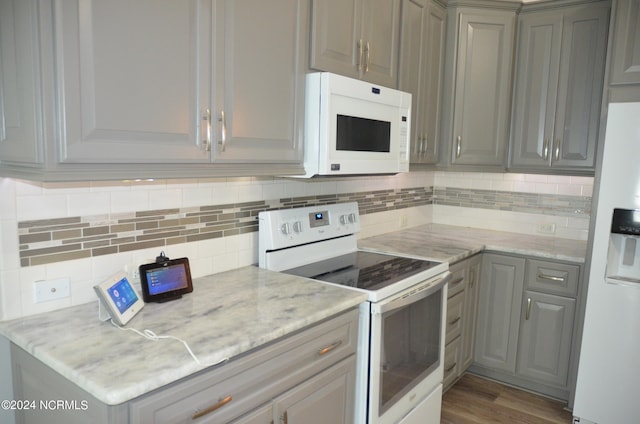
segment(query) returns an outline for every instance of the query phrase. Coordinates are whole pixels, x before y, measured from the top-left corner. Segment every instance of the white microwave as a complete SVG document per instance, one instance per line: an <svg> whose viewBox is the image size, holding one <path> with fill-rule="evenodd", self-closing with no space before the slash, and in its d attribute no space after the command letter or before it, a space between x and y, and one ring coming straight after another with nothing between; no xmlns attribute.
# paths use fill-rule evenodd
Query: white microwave
<svg viewBox="0 0 640 424"><path fill-rule="evenodd" d="M304 156L305 177L322 176L338 176L372 174L392 174L409 171L409 149L411 101L411 94L366 82L326 72L307 74L306 80L305 125Z"/></svg>

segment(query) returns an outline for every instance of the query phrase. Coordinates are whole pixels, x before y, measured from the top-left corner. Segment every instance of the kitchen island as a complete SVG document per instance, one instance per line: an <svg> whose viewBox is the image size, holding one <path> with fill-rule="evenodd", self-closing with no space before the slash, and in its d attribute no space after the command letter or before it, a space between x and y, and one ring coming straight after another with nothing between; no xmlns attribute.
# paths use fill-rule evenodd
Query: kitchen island
<svg viewBox="0 0 640 424"><path fill-rule="evenodd" d="M357 333L357 306L367 297L362 293L250 266L193 280L194 291L178 300L160 304L147 304L126 326L140 331L149 330L159 336L169 335L186 341L200 363L194 360L180 341L171 339L150 340L131 331L124 331L98 319L98 301L48 313L0 323L0 333L13 343L14 381L18 381L19 391L36 375L29 375L39 363L46 365L39 371L46 372L48 368L74 385L84 394L68 400L88 401L87 411L78 411L74 416L104 408L104 422L150 422L156 419L128 419L135 411L128 411L125 403L185 379L200 378L210 372L218 373L212 381L223 381L259 364L268 364L273 370L289 368L289 372L296 369L297 359L289 357L286 363L278 358L289 350L317 341L319 348L312 346L313 352L336 340L345 357L355 352ZM349 319L343 319L325 331L317 331L311 337L301 338L310 328L314 329L322 323L335 321L350 311ZM63 390L46 393L47 379L42 376L43 399L53 399L64 394ZM264 355L243 364L243 359L261 352L274 349L274 355ZM298 342L270 349L292 338L299 337ZM38 360L32 363L16 362L15 356ZM324 369L319 366L305 374L305 378ZM261 388L258 380L251 380L250 385L256 390ZM143 405L138 409L142 415L150 414Z"/></svg>

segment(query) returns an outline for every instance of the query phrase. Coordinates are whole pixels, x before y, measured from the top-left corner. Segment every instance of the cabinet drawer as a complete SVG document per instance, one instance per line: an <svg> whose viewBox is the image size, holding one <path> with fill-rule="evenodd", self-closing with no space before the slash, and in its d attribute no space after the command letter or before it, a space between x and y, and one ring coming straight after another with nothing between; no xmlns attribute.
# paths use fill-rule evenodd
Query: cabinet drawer
<svg viewBox="0 0 640 424"><path fill-rule="evenodd" d="M465 262L460 262L450 267L450 271L453 276L448 284L448 297L451 298L465 289L466 284L465 277L465 273L466 269L465 266Z"/></svg>
<svg viewBox="0 0 640 424"><path fill-rule="evenodd" d="M546 261L531 259L527 259L526 272L526 289L567 296L575 296L577 292L580 270L579 266L575 265Z"/></svg>
<svg viewBox="0 0 640 424"><path fill-rule="evenodd" d="M358 312L354 310L315 327L309 329L226 364L218 368L161 389L147 396L130 402L130 417L132 423L178 423L189 422L200 423L227 422L257 407L351 354L355 353L357 344ZM192 419L199 411L212 411L198 418ZM221 406L213 410L216 405Z"/></svg>
<svg viewBox="0 0 640 424"><path fill-rule="evenodd" d="M446 333L445 340L445 344L447 344L457 337L461 335L462 331L462 319L464 304L465 293L461 292L453 297L449 298L447 302Z"/></svg>
<svg viewBox="0 0 640 424"><path fill-rule="evenodd" d="M461 338L457 338L445 346L444 370L443 385L445 390L454 383L459 373L460 354L461 342Z"/></svg>

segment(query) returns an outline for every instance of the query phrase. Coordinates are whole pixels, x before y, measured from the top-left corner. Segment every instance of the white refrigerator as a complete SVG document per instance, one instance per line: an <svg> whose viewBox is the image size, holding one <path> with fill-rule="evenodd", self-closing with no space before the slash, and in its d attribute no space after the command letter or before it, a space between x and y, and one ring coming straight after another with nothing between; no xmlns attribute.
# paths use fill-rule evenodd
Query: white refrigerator
<svg viewBox="0 0 640 424"><path fill-rule="evenodd" d="M592 238L591 266L588 276L588 291L573 414L575 423L622 424L640 422L640 103L613 103L609 105L603 155L597 187L597 202Z"/></svg>

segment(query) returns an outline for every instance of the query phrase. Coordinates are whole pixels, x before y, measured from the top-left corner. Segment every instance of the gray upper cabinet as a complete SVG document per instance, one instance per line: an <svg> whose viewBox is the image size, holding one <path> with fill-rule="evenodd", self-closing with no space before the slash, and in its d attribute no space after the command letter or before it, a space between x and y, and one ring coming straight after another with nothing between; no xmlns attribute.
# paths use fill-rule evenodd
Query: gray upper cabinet
<svg viewBox="0 0 640 424"><path fill-rule="evenodd" d="M43 105L41 88L38 82L40 68L39 49L37 2L33 0L8 0L0 2L0 162L15 162L25 164L37 164L42 162L43 134L42 135Z"/></svg>
<svg viewBox="0 0 640 424"><path fill-rule="evenodd" d="M53 2L3 2L0 28L1 86L0 172L4 175L39 179L44 181L144 178L163 178L293 174L302 172L302 138L304 122L304 92L308 53L310 0L280 0L266 3L258 0L189 0L182 2L143 0L137 2L86 0L57 0ZM17 161L43 164L37 168L15 165Z"/></svg>
<svg viewBox="0 0 640 424"><path fill-rule="evenodd" d="M400 0L313 0L312 6L310 68L331 72L395 88L397 84L398 51L400 31Z"/></svg>
<svg viewBox="0 0 640 424"><path fill-rule="evenodd" d="M606 49L607 32L610 4L606 1L550 10L538 9L530 11L525 9L520 16L510 151L510 168L549 172L562 171L593 172L598 134Z"/></svg>
<svg viewBox="0 0 640 424"><path fill-rule="evenodd" d="M399 90L412 93L411 152L410 163L433 164L438 161L438 145L440 130L441 107L445 44L446 12L444 7L429 0L403 0L401 14L402 29L401 37L399 81Z"/></svg>
<svg viewBox="0 0 640 424"><path fill-rule="evenodd" d="M504 169L509 123L512 63L515 23L515 10L468 8L452 8L449 2L447 28L447 62L445 70L444 114L443 129L446 134L443 138L448 154L447 162L456 165L491 165Z"/></svg>
<svg viewBox="0 0 640 424"><path fill-rule="evenodd" d="M298 163L302 161L302 141L304 126L304 94L307 53L309 8L307 0L280 0L267 2L259 0L215 0L215 43L214 50L215 76L215 106L211 118L214 162L248 163L253 162L287 162Z"/></svg>
<svg viewBox="0 0 640 424"><path fill-rule="evenodd" d="M211 105L211 52L212 14L210 2L197 0L178 2L137 1L133 4L125 1L101 1L57 0L55 4L54 16L55 70L57 86L59 161L63 163L130 163L209 162L209 155L200 118Z"/></svg>
<svg viewBox="0 0 640 424"><path fill-rule="evenodd" d="M613 31L613 39L611 56L610 81L611 84L640 84L640 0L618 0L616 3L616 13L614 18Z"/></svg>

